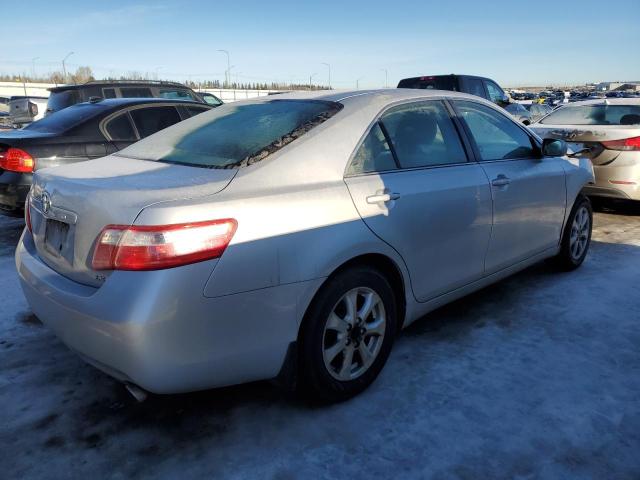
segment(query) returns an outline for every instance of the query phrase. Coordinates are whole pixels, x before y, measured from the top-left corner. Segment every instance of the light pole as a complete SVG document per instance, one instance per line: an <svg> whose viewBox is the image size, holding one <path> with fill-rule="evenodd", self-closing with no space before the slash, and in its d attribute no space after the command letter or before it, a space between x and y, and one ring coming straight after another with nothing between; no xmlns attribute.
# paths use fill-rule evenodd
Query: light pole
<svg viewBox="0 0 640 480"><path fill-rule="evenodd" d="M385 81L384 88L388 88L388 73L387 69L380 69L385 72Z"/></svg>
<svg viewBox="0 0 640 480"><path fill-rule="evenodd" d="M35 62L41 57L36 57L32 58L32 76L35 80L36 73L35 75Z"/></svg>
<svg viewBox="0 0 640 480"><path fill-rule="evenodd" d="M222 52L226 54L227 58L227 69L225 73L225 83L229 84L230 68L231 70L230 61L230 55L228 51L223 49L219 49L218 52Z"/></svg>
<svg viewBox="0 0 640 480"><path fill-rule="evenodd" d="M324 65L328 67L328 84L330 90L331 88L331 67L329 63L323 62L322 61L322 65Z"/></svg>
<svg viewBox="0 0 640 480"><path fill-rule="evenodd" d="M67 54L62 61L63 75L64 82L67 83L67 77L65 61L72 55L76 52L74 52L72 51Z"/></svg>
<svg viewBox="0 0 640 480"><path fill-rule="evenodd" d="M309 80L309 90L312 90L312 82L313 76L314 78L317 74L318 73L314 73L310 75Z"/></svg>
<svg viewBox="0 0 640 480"><path fill-rule="evenodd" d="M359 81L365 77L361 77L357 79L356 82L356 90L359 90Z"/></svg>

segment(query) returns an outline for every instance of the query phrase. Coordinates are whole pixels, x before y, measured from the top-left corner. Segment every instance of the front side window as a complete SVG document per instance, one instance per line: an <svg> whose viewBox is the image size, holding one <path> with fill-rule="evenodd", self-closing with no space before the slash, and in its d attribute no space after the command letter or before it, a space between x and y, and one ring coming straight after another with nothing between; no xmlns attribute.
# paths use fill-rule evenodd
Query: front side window
<svg viewBox="0 0 640 480"><path fill-rule="evenodd" d="M502 102L504 94L500 88L496 86L493 82L485 81L485 85L487 89L488 94L491 101L498 104Z"/></svg>
<svg viewBox="0 0 640 480"><path fill-rule="evenodd" d="M538 156L530 138L525 131L518 126L514 121L489 107L475 102L461 101L455 101L454 104L459 115L465 123L471 134L483 161L528 158L534 158Z"/></svg>
<svg viewBox="0 0 640 480"><path fill-rule="evenodd" d="M127 114L128 113L123 113L109 121L106 125L105 129L111 140L118 141L134 141L137 139L132 125Z"/></svg>
<svg viewBox="0 0 640 480"><path fill-rule="evenodd" d="M452 120L443 103L439 101L430 101L399 106L392 109L382 117L381 122L386 129L397 156L398 162L401 168L410 168L460 163L466 162L466 155Z"/></svg>
<svg viewBox="0 0 640 480"><path fill-rule="evenodd" d="M130 112L139 134L142 139L172 125L181 121L179 114L176 108L168 106L166 107L154 107L135 109Z"/></svg>
<svg viewBox="0 0 640 480"><path fill-rule="evenodd" d="M346 173L350 175L373 172L381 172L396 169L396 164L388 143L379 123L376 123L372 128L361 145L358 149Z"/></svg>
<svg viewBox="0 0 640 480"><path fill-rule="evenodd" d="M140 87L121 87L120 90L121 96L124 98L149 98L154 96L149 88Z"/></svg>
<svg viewBox="0 0 640 480"><path fill-rule="evenodd" d="M159 97L168 99L189 100L196 100L191 93L185 90L177 89L159 89Z"/></svg>
<svg viewBox="0 0 640 480"><path fill-rule="evenodd" d="M235 168L249 165L259 161L297 139L341 110L342 106L338 103L312 100L273 100L241 104L225 104L202 115L198 115L168 129L158 138L137 142L123 151L122 156L207 168Z"/></svg>
<svg viewBox="0 0 640 480"><path fill-rule="evenodd" d="M541 123L553 125L640 125L640 105L615 105L597 104L591 105L565 106L558 109L546 117Z"/></svg>

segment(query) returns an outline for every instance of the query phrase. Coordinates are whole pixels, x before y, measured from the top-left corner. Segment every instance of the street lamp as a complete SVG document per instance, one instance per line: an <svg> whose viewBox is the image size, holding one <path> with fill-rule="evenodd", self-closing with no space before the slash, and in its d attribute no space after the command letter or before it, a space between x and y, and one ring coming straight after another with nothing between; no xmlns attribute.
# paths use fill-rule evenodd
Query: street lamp
<svg viewBox="0 0 640 480"><path fill-rule="evenodd" d="M330 90L331 88L331 67L329 63L323 62L322 61L322 65L324 65L328 67L328 84Z"/></svg>
<svg viewBox="0 0 640 480"><path fill-rule="evenodd" d="M35 57L33 58L32 59L32 76L35 80L36 73L35 75L35 61L39 59L41 57Z"/></svg>
<svg viewBox="0 0 640 480"><path fill-rule="evenodd" d="M309 90L312 90L312 82L313 76L314 78L317 74L318 73L314 73L310 75L309 80Z"/></svg>
<svg viewBox="0 0 640 480"><path fill-rule="evenodd" d="M385 81L384 88L388 88L388 73L387 69L380 69L385 72Z"/></svg>
<svg viewBox="0 0 640 480"><path fill-rule="evenodd" d="M67 54L62 61L63 74L63 78L65 83L67 82L67 77L65 61L72 55L76 52L74 52L72 51Z"/></svg>
<svg viewBox="0 0 640 480"><path fill-rule="evenodd" d="M365 77L361 77L357 79L356 82L356 90L359 90L359 81L363 79Z"/></svg>
<svg viewBox="0 0 640 480"><path fill-rule="evenodd" d="M230 68L231 70L230 61L230 55L228 51L223 49L219 49L218 52L222 52L226 54L227 58L227 69L225 73L225 83L229 84Z"/></svg>

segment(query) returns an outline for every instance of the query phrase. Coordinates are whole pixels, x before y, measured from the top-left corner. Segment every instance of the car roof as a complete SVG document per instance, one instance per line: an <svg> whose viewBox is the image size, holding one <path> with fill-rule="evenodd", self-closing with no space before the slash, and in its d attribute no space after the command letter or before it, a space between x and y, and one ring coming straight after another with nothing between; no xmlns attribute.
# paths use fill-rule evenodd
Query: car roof
<svg viewBox="0 0 640 480"><path fill-rule="evenodd" d="M99 105L105 108L117 108L122 106L159 103L166 104L164 103L178 104L207 106L207 104L193 100L172 99L153 97L136 98L132 97L133 98L121 98L103 99L93 102L82 102L74 105L86 105L88 104Z"/></svg>
<svg viewBox="0 0 640 480"><path fill-rule="evenodd" d="M596 99L573 102L565 105L572 106L578 106L601 105L640 105L640 98L632 98L600 98Z"/></svg>
<svg viewBox="0 0 640 480"><path fill-rule="evenodd" d="M162 86L178 87L191 90L188 86L177 82L146 80L120 80L110 81L104 80L106 81L92 81L81 84L67 85L53 87L47 90L55 93L68 90L75 90L97 86L99 87L146 86L151 86L164 87Z"/></svg>

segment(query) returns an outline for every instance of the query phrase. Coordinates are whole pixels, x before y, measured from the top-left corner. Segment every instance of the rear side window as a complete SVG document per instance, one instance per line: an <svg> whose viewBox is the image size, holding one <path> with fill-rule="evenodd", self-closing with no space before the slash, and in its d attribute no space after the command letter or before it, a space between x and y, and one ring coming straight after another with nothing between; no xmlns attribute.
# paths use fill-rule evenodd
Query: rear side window
<svg viewBox="0 0 640 480"><path fill-rule="evenodd" d="M187 106L185 108L189 115L191 117L207 111L211 109L209 108L194 106Z"/></svg>
<svg viewBox="0 0 640 480"><path fill-rule="evenodd" d="M396 164L388 143L382 130L378 122L372 128L359 148L353 158L346 173L350 175L373 172L380 172L397 169Z"/></svg>
<svg viewBox="0 0 640 480"><path fill-rule="evenodd" d="M404 79L400 81L397 88L428 89L432 89L453 91L457 90L455 77L449 75L444 76L427 76Z"/></svg>
<svg viewBox="0 0 640 480"><path fill-rule="evenodd" d="M130 114L142 139L172 125L181 121L178 111L175 107L165 106L167 107L150 107L131 110Z"/></svg>
<svg viewBox="0 0 640 480"><path fill-rule="evenodd" d="M436 101L432 101L399 106L386 113L381 120L389 136L401 168L410 168L460 163L466 162L466 155L452 120L442 102Z"/></svg>
<svg viewBox="0 0 640 480"><path fill-rule="evenodd" d="M272 100L238 105L225 104L205 115L193 117L166 131L164 135L149 141L138 142L123 151L122 156L209 168L233 168L249 165L261 160L300 137L338 112L342 107L339 103L310 100Z"/></svg>
<svg viewBox="0 0 640 480"><path fill-rule="evenodd" d="M111 140L126 141L133 141L137 140L132 124L127 113L124 113L110 120L106 125L105 129Z"/></svg>
<svg viewBox="0 0 640 480"><path fill-rule="evenodd" d="M533 158L538 156L530 138L514 121L491 108L474 102L454 101L456 109L470 131L483 161L510 159Z"/></svg>
<svg viewBox="0 0 640 480"><path fill-rule="evenodd" d="M112 98L116 98L116 93L114 88L105 88L102 90L103 94L103 98L107 99Z"/></svg>
<svg viewBox="0 0 640 480"><path fill-rule="evenodd" d="M196 100L193 95L189 92L184 90L176 89L159 89L159 97L169 99L192 100Z"/></svg>
<svg viewBox="0 0 640 480"><path fill-rule="evenodd" d="M475 78L463 78L466 85L466 92L486 99L486 94L481 79Z"/></svg>
<svg viewBox="0 0 640 480"><path fill-rule="evenodd" d="M79 98L78 93L74 90L66 90L58 92L52 92L48 100L47 105L47 110L53 112L61 110L75 104L79 102Z"/></svg>
<svg viewBox="0 0 640 480"><path fill-rule="evenodd" d="M542 124L561 125L640 125L640 105L610 105L601 104L597 105L589 105L567 106L559 108L541 121Z"/></svg>
<svg viewBox="0 0 640 480"><path fill-rule="evenodd" d="M140 87L121 87L120 90L121 96L125 98L146 98L153 97L152 91L148 88Z"/></svg>

